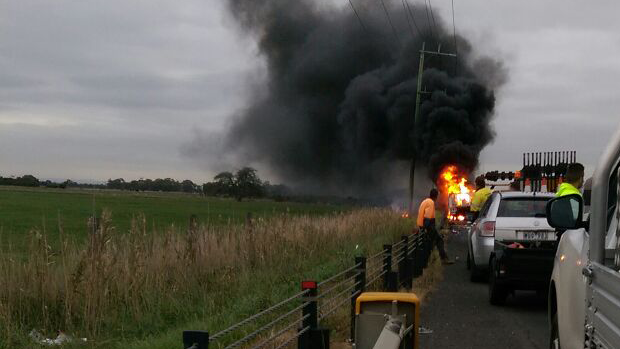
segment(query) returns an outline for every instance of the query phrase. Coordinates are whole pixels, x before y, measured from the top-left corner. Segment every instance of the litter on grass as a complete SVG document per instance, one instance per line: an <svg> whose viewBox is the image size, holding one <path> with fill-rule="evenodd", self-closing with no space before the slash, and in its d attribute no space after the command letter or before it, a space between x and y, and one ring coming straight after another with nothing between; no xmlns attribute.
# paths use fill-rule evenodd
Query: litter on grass
<svg viewBox="0 0 620 349"><path fill-rule="evenodd" d="M58 346L69 343L70 343L76 340L60 331L56 338L52 339L53 338L45 338L41 333L34 329L29 333L30 338L34 341L42 345L53 346ZM82 342L87 342L87 338L80 338L79 341Z"/></svg>

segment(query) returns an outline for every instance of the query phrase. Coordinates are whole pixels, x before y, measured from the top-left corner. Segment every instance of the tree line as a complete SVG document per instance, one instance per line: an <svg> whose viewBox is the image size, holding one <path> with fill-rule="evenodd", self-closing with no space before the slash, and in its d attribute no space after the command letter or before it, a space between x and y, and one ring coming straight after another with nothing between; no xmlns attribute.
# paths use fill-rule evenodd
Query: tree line
<svg viewBox="0 0 620 349"><path fill-rule="evenodd" d="M244 167L234 173L226 171L218 173L212 181L199 185L190 180L177 181L171 178L143 179L127 181L122 178L110 179L104 184L93 184L79 183L69 180L62 182L55 182L48 180L42 181L31 175L26 175L19 177L0 177L0 185L9 186L34 187L61 188L71 188L106 189L117 190L136 191L175 192L194 193L208 196L229 197L239 200L246 198L272 198L278 200L288 199L291 195L291 190L283 185L273 185L260 179L255 168Z"/></svg>

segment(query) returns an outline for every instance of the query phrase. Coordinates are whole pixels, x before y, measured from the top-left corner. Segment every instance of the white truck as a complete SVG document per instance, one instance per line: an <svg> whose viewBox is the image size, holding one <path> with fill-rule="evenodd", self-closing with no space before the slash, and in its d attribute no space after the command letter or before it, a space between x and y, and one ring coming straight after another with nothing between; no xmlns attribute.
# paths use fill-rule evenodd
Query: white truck
<svg viewBox="0 0 620 349"><path fill-rule="evenodd" d="M620 348L620 249L618 237L620 233L618 221L620 217L620 188L618 179L620 175L620 130L612 140L600 160L593 177L591 202L589 216L584 220L584 202L580 195L571 195L551 200L547 206L547 218L550 225L562 233L555 257L549 292L550 348L574 349L579 348Z"/></svg>

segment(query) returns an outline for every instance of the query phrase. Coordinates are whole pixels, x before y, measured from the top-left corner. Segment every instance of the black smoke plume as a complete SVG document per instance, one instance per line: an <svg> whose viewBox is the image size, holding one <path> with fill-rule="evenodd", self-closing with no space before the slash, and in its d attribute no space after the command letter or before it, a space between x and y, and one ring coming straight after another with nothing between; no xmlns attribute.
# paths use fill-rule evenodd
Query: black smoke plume
<svg viewBox="0 0 620 349"><path fill-rule="evenodd" d="M494 89L502 84L504 73L501 63L475 54L469 42L463 37L452 35L452 22L447 26L436 11L431 14L423 4L409 4L400 0L385 0L389 21L379 0L352 0L359 18L345 0L340 7L308 0L228 0L228 9L242 30L257 40L260 57L266 61L267 78L263 85L257 88L247 106L237 114L226 140L226 147L244 162L266 166L283 181L320 191L342 194L364 195L386 189L406 187L409 163L415 151L419 162L427 166L432 179L445 164L456 164L469 171L476 169L480 151L495 137L490 124L494 110ZM414 120L419 54L423 41L428 50L437 50L440 43L442 52L458 52L458 58L427 56L423 80L425 89L418 122L414 126Z"/></svg>

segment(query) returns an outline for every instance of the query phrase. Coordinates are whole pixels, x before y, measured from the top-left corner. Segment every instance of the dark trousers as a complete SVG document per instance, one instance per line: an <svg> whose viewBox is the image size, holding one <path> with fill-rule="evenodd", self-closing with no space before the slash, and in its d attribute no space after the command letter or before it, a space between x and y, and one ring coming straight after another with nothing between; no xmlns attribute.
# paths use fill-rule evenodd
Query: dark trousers
<svg viewBox="0 0 620 349"><path fill-rule="evenodd" d="M437 232L436 228L435 219L431 219L425 218L424 221L424 226L422 227L430 237L432 244L432 246L436 246L442 260L447 260L448 256L445 250L444 243L442 236Z"/></svg>

